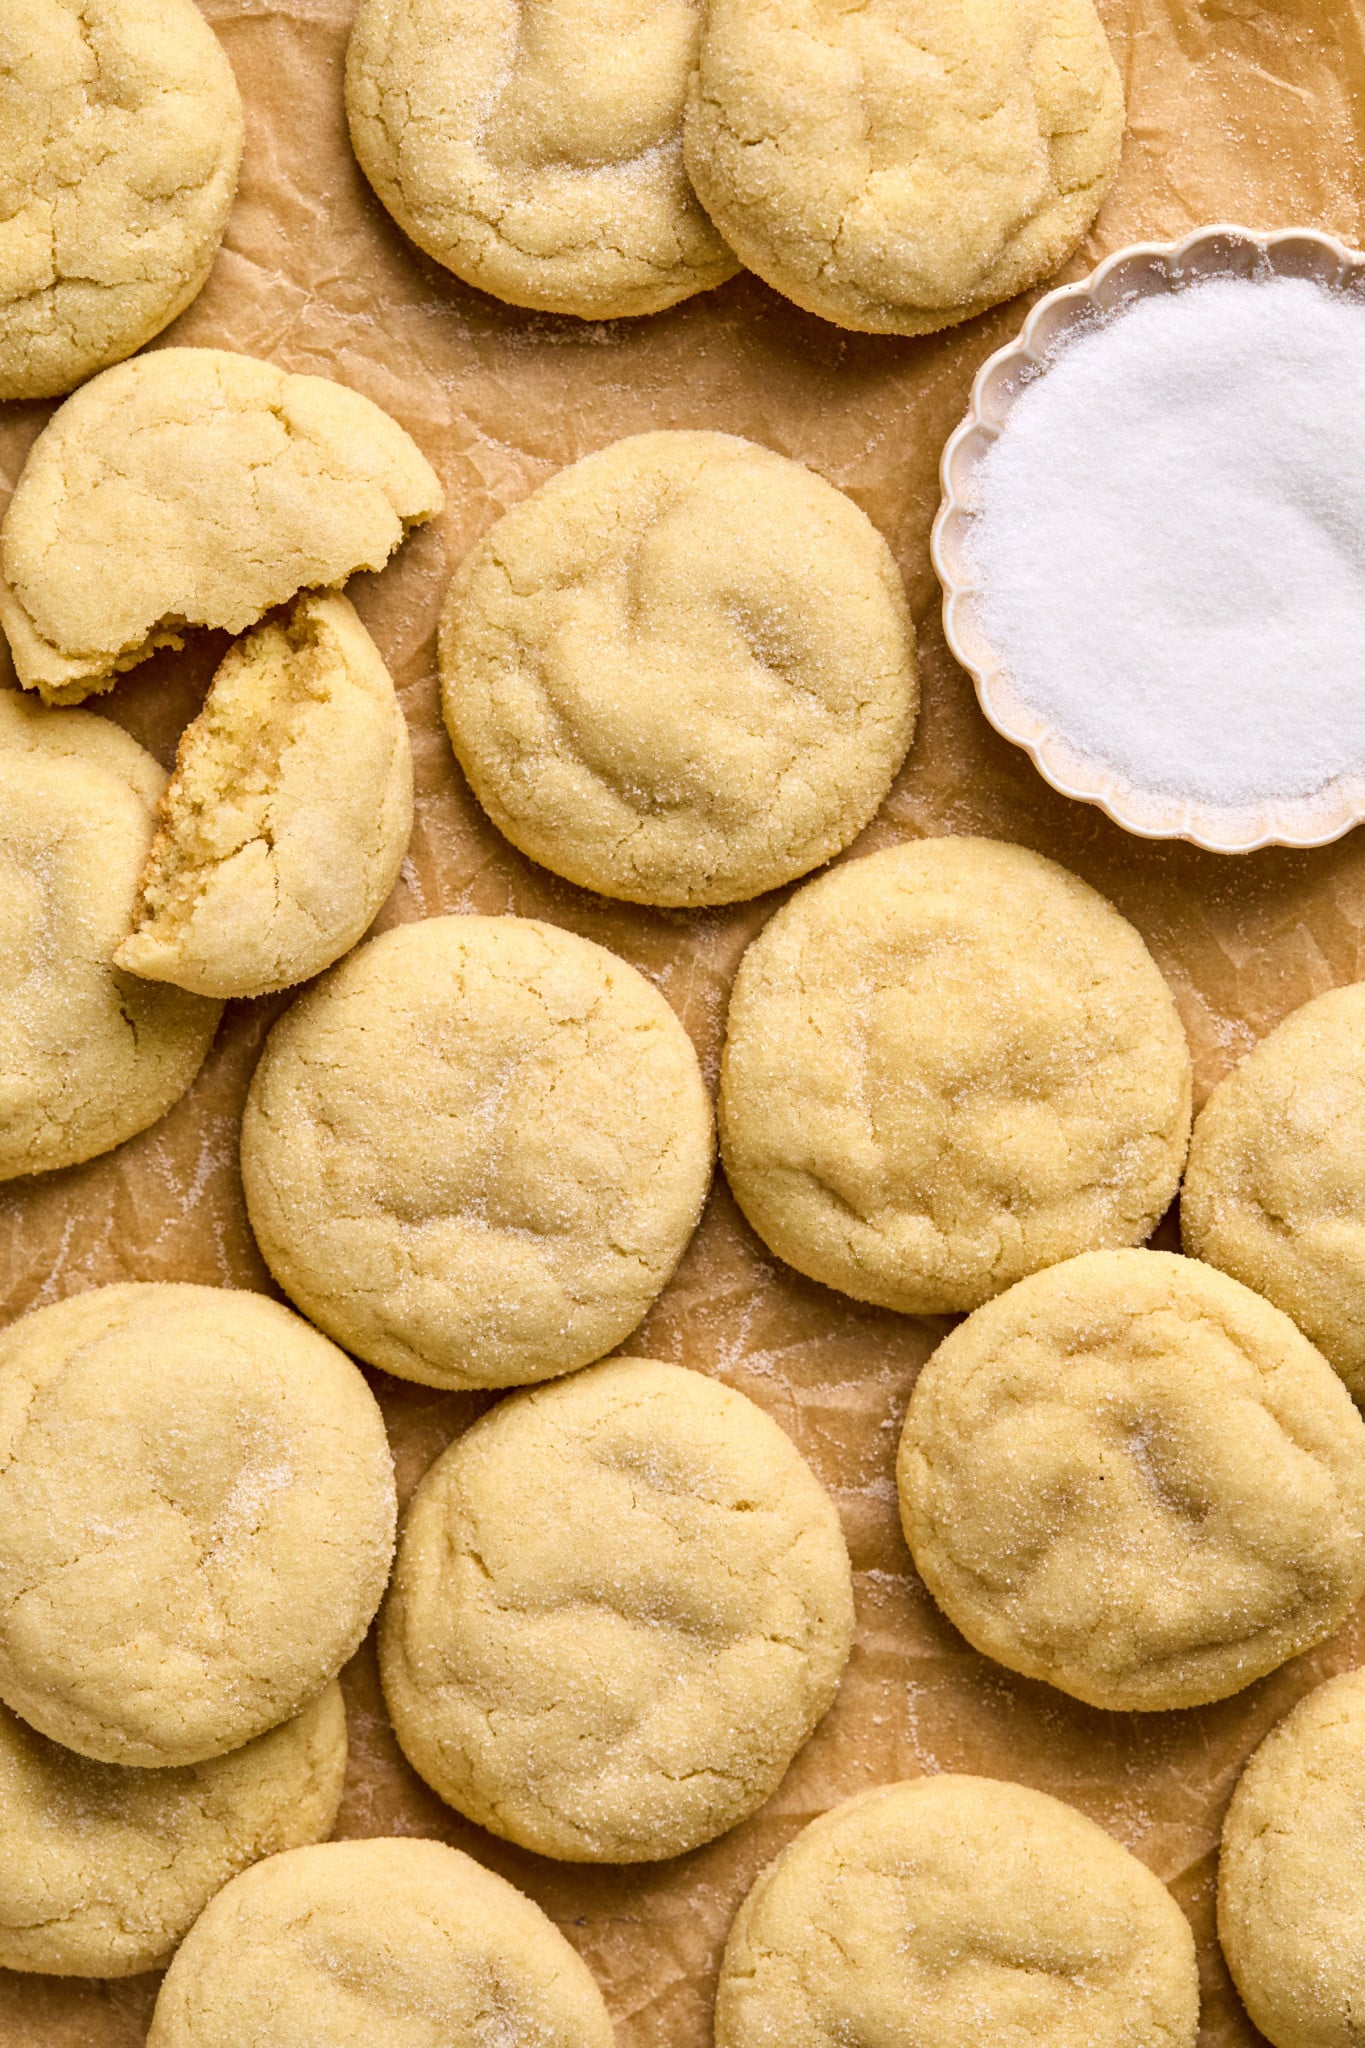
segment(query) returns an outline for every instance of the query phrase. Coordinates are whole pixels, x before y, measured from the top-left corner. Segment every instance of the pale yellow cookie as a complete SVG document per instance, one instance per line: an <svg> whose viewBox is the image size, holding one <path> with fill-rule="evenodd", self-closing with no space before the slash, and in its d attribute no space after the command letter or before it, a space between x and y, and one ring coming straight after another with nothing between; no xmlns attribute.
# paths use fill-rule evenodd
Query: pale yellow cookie
<svg viewBox="0 0 1365 2048"><path fill-rule="evenodd" d="M1250 2018L1274 2048L1359 2048L1365 2004L1365 1670L1332 1678L1307 1695L1258 1747L1239 1782L1224 1822L1218 1877L1218 1929L1221 1946Z"/></svg>
<svg viewBox="0 0 1365 2048"><path fill-rule="evenodd" d="M845 865L798 891L743 956L730 1005L719 1105L725 1173L750 1223L777 1254L806 1275L861 1299L914 1314L969 1310L1027 1273L1088 1249L1141 1243L1175 1195L1189 1137L1191 1057L1171 996L1137 931L1081 880L1025 848L961 836L912 842Z"/></svg>
<svg viewBox="0 0 1365 2048"><path fill-rule="evenodd" d="M766 1801L834 1698L852 1641L853 1601L849 1563L834 1505L783 1431L750 1400L697 1372L647 1359L619 1358L501 1403L454 1444L426 1474L407 1512L379 1644L385 1696L404 1753L445 1801L490 1830L539 1853L572 1861L626 1863L678 1856L736 1825Z"/></svg>
<svg viewBox="0 0 1365 2048"><path fill-rule="evenodd" d="M53 396L133 352L165 327L199 293L213 264L236 188L243 138L242 104L227 57L193 0L5 0L0 9L0 400Z"/></svg>
<svg viewBox="0 0 1365 2048"><path fill-rule="evenodd" d="M458 277L516 305L596 319L651 313L723 282L741 267L696 201L682 162L682 115L688 75L696 56L700 0L361 0L350 37L346 76L347 109L356 157L386 208L407 235Z"/></svg>
<svg viewBox="0 0 1365 2048"><path fill-rule="evenodd" d="M345 1712L335 1681L299 1715L229 1754L191 1767L148 1770L92 1762L58 1746L0 1707L0 1968L71 1976L118 1977L163 1968L199 1914L225 1883L260 1858L327 1837L336 1821L347 1757Z"/></svg>
<svg viewBox="0 0 1365 2048"><path fill-rule="evenodd" d="M0 1180L75 1164L109 1150L157 1121L188 1089L212 1043L220 1006L174 989L155 989L115 969L114 953L129 924L141 869L154 833L156 804L166 778L155 760L114 724L86 713L48 711L8 690L0 693Z"/></svg>
<svg viewBox="0 0 1365 2048"><path fill-rule="evenodd" d="M740 1908L725 1951L716 2005L715 2048L1035 2048L1195 2048L1199 1996L1194 1939L1185 1917L1157 1877L1090 1820L1063 1802L1019 1785L945 1773L863 1792L812 1822L760 1877Z"/></svg>
<svg viewBox="0 0 1365 2048"><path fill-rule="evenodd" d="M267 621L228 651L201 712L181 737L174 775L160 803L161 823L142 878L134 930L115 955L118 965L144 977L221 997L252 997L308 979L334 962L363 936L397 879L413 821L412 767L406 725L380 654L347 598L311 592L297 600L289 615Z"/></svg>
<svg viewBox="0 0 1365 2048"><path fill-rule="evenodd" d="M1182 1236L1186 1251L1232 1274L1283 1309L1320 1349L1358 1399L1365 1399L1365 982L1327 992L1291 1014L1214 1090L1196 1122L1181 1200Z"/></svg>
<svg viewBox="0 0 1365 2048"><path fill-rule="evenodd" d="M356 569L380 569L409 529L441 509L442 490L430 466L403 429L361 394L324 378L291 375L252 357L218 349L163 349L106 371L64 403L32 446L0 531L0 616L21 682L51 702L73 702L107 688L160 645L181 645L185 626L213 626L236 634L307 586L338 587Z"/></svg>
<svg viewBox="0 0 1365 2048"><path fill-rule="evenodd" d="M703 205L740 260L798 305L850 329L918 335L964 320L1050 275L1077 246L1093 220L1118 164L1124 116L1121 82L1091 0L872 0L860 7L833 0L708 0L698 67L692 76L685 128L686 166Z"/></svg>
<svg viewBox="0 0 1365 2048"><path fill-rule="evenodd" d="M44 1735L96 1761L154 1767L197 1763L234 1749L294 1714L321 1691L359 1644L384 1590L393 1548L395 1497L392 1464L379 1408L357 1368L291 1311L259 1295L199 1286L148 1283L108 1286L32 1312L0 1334L0 1699Z"/></svg>
<svg viewBox="0 0 1365 2048"><path fill-rule="evenodd" d="M1085 1255L1027 1279L971 1316L934 1352L917 1381L902 1437L898 1473L902 1520L918 1571L942 1608L978 1651L1093 1705L1117 1710L1182 1708L1224 1698L1334 1633L1365 1591L1365 1427L1332 1369L1282 1313L1227 1276L1175 1254L1122 1250Z"/></svg>
<svg viewBox="0 0 1365 2048"><path fill-rule="evenodd" d="M371 940L298 1000L273 1030L251 1086L242 1127L242 1171L253 1230L280 1287L319 1325L358 1356L401 1377L440 1387L506 1386L554 1377L600 1357L628 1336L669 1278L697 1223L714 1157L710 1106L690 1041L663 997L628 964L595 944L550 925L507 917L450 916L402 926Z"/></svg>
<svg viewBox="0 0 1365 2048"><path fill-rule="evenodd" d="M182 1945L160 1990L146 2048L451 2048L612 2048L613 2032L602 1998L586 1966L542 1909L502 1879L452 1848L424 1839L371 1839L295 1849L257 1864L218 1893Z"/></svg>
<svg viewBox="0 0 1365 2048"><path fill-rule="evenodd" d="M440 645L444 713L455 751L482 805L516 847L562 876L618 899L669 905L704 905L748 898L811 870L845 847L878 810L911 741L918 699L913 628L899 573L886 543L852 501L800 465L732 435L661 431L622 440L566 469L499 521L461 566L446 602Z"/></svg>

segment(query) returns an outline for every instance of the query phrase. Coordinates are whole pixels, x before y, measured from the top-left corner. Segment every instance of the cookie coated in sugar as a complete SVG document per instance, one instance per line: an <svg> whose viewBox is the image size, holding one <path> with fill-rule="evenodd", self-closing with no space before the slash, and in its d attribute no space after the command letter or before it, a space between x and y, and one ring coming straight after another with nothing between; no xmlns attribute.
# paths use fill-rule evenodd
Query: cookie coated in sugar
<svg viewBox="0 0 1365 2048"><path fill-rule="evenodd" d="M405 431L366 397L326 378L291 375L250 356L214 349L168 347L106 371L62 404L30 450L0 530L0 617L21 683L52 703L70 703L113 687L118 675L163 645L181 645L185 626L211 626L238 634L305 587L338 587L356 570L381 568L409 530L442 508L437 476Z"/></svg>
<svg viewBox="0 0 1365 2048"><path fill-rule="evenodd" d="M853 7L836 0L708 0L698 65L692 76L685 126L686 166L700 200L739 259L797 305L849 329L910 335L926 333L970 318L1050 275L1076 247L1092 223L1118 165L1125 112L1119 75L1091 0L875 0Z"/></svg>
<svg viewBox="0 0 1365 2048"><path fill-rule="evenodd" d="M687 80L696 55L700 0L360 0L347 52L346 101L355 153L380 199L406 235L458 277L514 305L598 320L655 312L725 281L741 267L694 197L683 166L681 128Z"/></svg>
<svg viewBox="0 0 1365 2048"><path fill-rule="evenodd" d="M902 1437L897 1473L903 1526L917 1568L934 1598L975 1649L1095 1706L1117 1711L1178 1709L1225 1698L1333 1634L1365 1592L1365 1427L1334 1372L1284 1314L1223 1273L1173 1254L1134 1250L1090 1253L1028 1278L969 1317L935 1350L916 1383Z"/></svg>
<svg viewBox="0 0 1365 2048"><path fill-rule="evenodd" d="M1200 2011L1195 1945L1188 1922L1160 1880L1092 1821L1059 1800L1019 1785L947 1773L864 1791L809 1824L759 1878L740 1908L725 1950L716 2004L715 2048L843 2048L849 2042L967 2048L1194 2048Z"/></svg>
<svg viewBox="0 0 1365 2048"><path fill-rule="evenodd" d="M242 105L228 59L194 0L5 0L0 19L0 401L54 396L139 349L196 298L213 264L236 189L243 137Z"/></svg>
<svg viewBox="0 0 1365 2048"><path fill-rule="evenodd" d="M742 900L808 872L847 846L881 805L911 741L918 701L914 632L899 573L887 544L852 501L801 465L736 436L701 432L661 432L625 438L569 467L502 518L460 566L445 605L440 644L444 715L456 754L482 806L519 850L578 884L627 901L693 906Z"/></svg>
<svg viewBox="0 0 1365 2048"><path fill-rule="evenodd" d="M489 1830L544 1855L582 1862L631 1863L681 1855L735 1826L766 1801L833 1700L852 1643L853 1601L849 1561L833 1503L783 1431L752 1402L699 1372L641 1358L614 1358L574 1376L505 1400L461 1438L429 1470L407 1512L380 1635L381 1676L395 1731L408 1759L446 1801Z"/></svg>

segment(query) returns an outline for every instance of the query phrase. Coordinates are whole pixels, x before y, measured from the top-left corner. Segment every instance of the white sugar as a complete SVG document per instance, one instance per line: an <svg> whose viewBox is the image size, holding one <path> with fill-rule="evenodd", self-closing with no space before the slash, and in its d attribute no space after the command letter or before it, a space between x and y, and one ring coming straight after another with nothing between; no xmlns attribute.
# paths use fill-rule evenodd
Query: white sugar
<svg viewBox="0 0 1365 2048"><path fill-rule="evenodd" d="M970 553L985 628L1018 695L1079 750L1138 788L1227 805L1310 794L1342 771L1365 771L1365 301L1302 281L1227 281L1146 299L1066 345L1018 400L975 477Z"/></svg>

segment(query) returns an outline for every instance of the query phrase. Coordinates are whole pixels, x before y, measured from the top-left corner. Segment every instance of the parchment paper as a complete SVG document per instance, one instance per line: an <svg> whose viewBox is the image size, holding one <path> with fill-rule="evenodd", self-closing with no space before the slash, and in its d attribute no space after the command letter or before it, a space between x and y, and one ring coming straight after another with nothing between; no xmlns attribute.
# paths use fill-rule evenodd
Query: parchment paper
<svg viewBox="0 0 1365 2048"><path fill-rule="evenodd" d="M1023 755L991 734L942 643L927 548L939 455L980 361L1020 325L1022 302L927 341L851 336L803 315L748 276L657 318L597 326L520 312L464 288L406 243L366 188L347 147L340 80L351 0L205 0L242 84L249 126L242 187L210 285L165 340L231 347L350 382L403 421L444 476L449 509L381 575L350 586L397 679L415 745L419 813L406 869L381 924L458 910L538 915L609 945L657 980L715 1073L729 981L740 952L781 899L698 915L617 907L557 881L515 854L483 819L454 766L437 713L433 632L448 573L477 535L558 467L624 434L652 427L728 428L803 460L853 496L888 536L905 574L921 635L925 707L906 770L857 852L920 834L979 831L1038 847L1106 891L1144 933L1175 989L1197 1058L1199 1095L1286 1012L1327 987L1365 976L1365 834L1310 855L1270 851L1237 859L1138 841L1046 788ZM435 1835L465 1848L541 1901L596 1972L627 2048L705 2048L717 1960L735 1907L759 1869L814 1815L864 1786L944 1768L1005 1776L1071 1799L1158 1871L1194 1921L1203 1961L1205 2048L1259 2041L1239 2008L1213 1942L1214 1855L1222 1812L1244 1757L1296 1698L1332 1671L1365 1660L1365 1617L1321 1650L1213 1709L1127 1718L1089 1710L978 1658L939 1616L912 1573L895 1517L894 1444L915 1372L946 1326L867 1309L801 1280L765 1255L720 1183L674 1282L629 1347L714 1373L756 1399L784 1425L838 1499L857 1572L858 1643L837 1704L763 1812L717 1844L665 1865L617 1871L559 1865L504 1846L447 1811L404 1766L387 1727L368 1645L347 1672L352 1757L340 1833ZM1225 218L1259 228L1308 223L1361 242L1365 0L1100 0L1129 95L1122 175L1071 275L1127 242ZM235 1158L239 1106L278 999L230 1006L213 1054L189 1096L153 1131L89 1166L0 1188L0 1314L124 1278L270 1288L244 1216ZM0 1974L2 2048L124 2048L143 2040L157 1979L101 1984ZM225 643L204 634L182 655L158 656L101 705L168 762ZM393 1437L402 1493L484 1404L373 1376ZM0 500L51 407L0 407Z"/></svg>

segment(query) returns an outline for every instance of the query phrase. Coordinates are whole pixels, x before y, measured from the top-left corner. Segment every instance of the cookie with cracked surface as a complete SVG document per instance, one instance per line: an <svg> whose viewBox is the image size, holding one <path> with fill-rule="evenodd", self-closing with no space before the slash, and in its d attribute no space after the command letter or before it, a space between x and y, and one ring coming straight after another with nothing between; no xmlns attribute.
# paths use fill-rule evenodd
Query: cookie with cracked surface
<svg viewBox="0 0 1365 2048"><path fill-rule="evenodd" d="M1186 1251L1236 1277L1285 1311L1329 1360L1357 1399L1365 1399L1365 984L1354 984L1322 994L1285 1018L1212 1093L1196 1121L1181 1199L1182 1238Z"/></svg>
<svg viewBox="0 0 1365 2048"><path fill-rule="evenodd" d="M904 1530L918 1570L939 1605L973 1646L1006 1666L1096 1706L1121 1711L1179 1709L1225 1698L1334 1633L1365 1591L1365 1427L1338 1377L1284 1314L1221 1272L1171 1253L1120 1251L1088 1254L1031 1277L968 1317L929 1358L913 1393L899 1451L898 1484Z"/></svg>
<svg viewBox="0 0 1365 2048"><path fill-rule="evenodd" d="M729 1011L719 1104L724 1166L747 1219L776 1254L807 1275L857 1298L909 1313L968 1311L1027 1273L1089 1249L1140 1243L1176 1194L1190 1131L1191 1060L1172 997L1137 931L1083 881L1025 848L965 836L915 841L842 866L799 891L750 946L741 963Z"/></svg>
<svg viewBox="0 0 1365 2048"><path fill-rule="evenodd" d="M250 1293L165 1282L109 1285L32 1312L0 1334L0 1700L48 1738L100 1762L156 1767L199 1763L236 1748L298 1712L327 1685L358 1645L381 1599L392 1555L396 1509L392 1463L380 1411L359 1370L325 1338L280 1304Z"/></svg>
<svg viewBox="0 0 1365 2048"><path fill-rule="evenodd" d="M350 950L377 915L398 876L413 816L412 766L406 725L381 656L347 598L309 592L283 617L269 620L231 648L217 672L203 709L181 738L175 771L159 805L161 822L142 877L134 930L116 953L117 965L139 976L219 997L254 997L313 977Z"/></svg>
<svg viewBox="0 0 1365 2048"><path fill-rule="evenodd" d="M555 1377L599 1358L630 1334L669 1278L696 1226L710 1181L714 1145L710 1105L690 1040L663 997L635 969L603 948L551 925L509 917L451 916L401 926L369 941L299 999L274 1028L252 1082L242 1126L242 1170L252 1229L278 1284L315 1322L357 1356L400 1377L439 1387L499 1387Z"/></svg>
<svg viewBox="0 0 1365 2048"><path fill-rule="evenodd" d="M863 1792L812 1822L759 1878L740 1908L724 1954L716 2006L715 2048L839 2048L852 2041L948 2048L1037 2048L1195 2048L1199 2003L1195 1947L1189 1924L1160 1880L1092 1821L1059 1800L1016 1784L944 1773Z"/></svg>
<svg viewBox="0 0 1365 2048"><path fill-rule="evenodd" d="M436 1460L408 1508L380 1634L381 1677L397 1737L409 1760L446 1802L493 1832L541 1854L572 1861L632 1863L680 1855L734 1827L767 1800L833 1700L849 1653L854 1615L850 1565L833 1503L784 1432L750 1400L697 1372L647 1359L617 1358L501 1403Z"/></svg>
<svg viewBox="0 0 1365 2048"><path fill-rule="evenodd" d="M483 807L515 846L556 873L615 898L666 905L705 905L746 899L810 871L850 843L883 801L911 740L918 700L913 627L898 570L885 542L851 500L800 465L736 436L705 432L659 432L624 439L566 469L500 520L459 569L445 606L440 643L444 715L456 753Z"/></svg>
<svg viewBox="0 0 1365 2048"><path fill-rule="evenodd" d="M326 1838L336 1821L346 1763L346 1725L340 1690L335 1681L296 1717L227 1755L194 1766L145 1770L92 1762L44 1738L0 1707L0 1836L6 1847L0 1867L0 1968L107 1979L163 1968L203 1908L228 1881L262 1857Z"/></svg>
<svg viewBox="0 0 1365 2048"><path fill-rule="evenodd" d="M1310 1693L1272 1730L1253 1755L1237 1786L1223 1826L1218 1875L1218 1933L1225 1957L1249 2016L1274 2048L1357 2048L1365 2002L1365 1672L1357 1670L1330 1679Z"/></svg>
<svg viewBox="0 0 1365 2048"><path fill-rule="evenodd" d="M443 495L434 473L406 432L366 397L324 377L291 375L249 356L212 349L161 349L103 372L62 404L30 450L0 531L0 616L21 682L51 702L74 702L114 686L118 676L162 645L181 645L185 626L211 626L237 634L306 587L338 587L357 569L380 569L411 527L439 511Z"/></svg>
<svg viewBox="0 0 1365 2048"><path fill-rule="evenodd" d="M121 729L88 713L48 711L8 690L0 693L0 1136L0 1180L73 1165L110 1150L157 1121L188 1090L212 1043L221 1006L196 996L143 984L116 969L113 956L128 926L165 776L153 758Z"/></svg>
<svg viewBox="0 0 1365 2048"><path fill-rule="evenodd" d="M460 2043L499 2048L612 2048L613 2032L600 1992L583 1962L545 1912L511 1885L457 1850L429 1840L378 1838L295 1849L257 1864L220 1891L182 1944L160 1989L146 2048L402 2048Z"/></svg>
<svg viewBox="0 0 1365 2048"><path fill-rule="evenodd" d="M142 346L191 303L208 278L235 193L243 139L242 104L227 57L193 0L8 0L0 15L0 401L55 396Z"/></svg>
<svg viewBox="0 0 1365 2048"><path fill-rule="evenodd" d="M796 304L848 329L909 335L927 333L972 317L1049 276L1081 242L1118 167L1124 116L1121 82L1091 0L878 0L853 8L834 0L709 0L697 67L692 76L685 125L686 167L702 204L740 260Z"/></svg>
<svg viewBox="0 0 1365 2048"><path fill-rule="evenodd" d="M726 281L741 267L693 195L682 161L682 116L688 73L695 59L700 0L360 0L347 52L346 103L355 155L380 199L404 233L457 277L515 305L597 320L651 313Z"/></svg>

